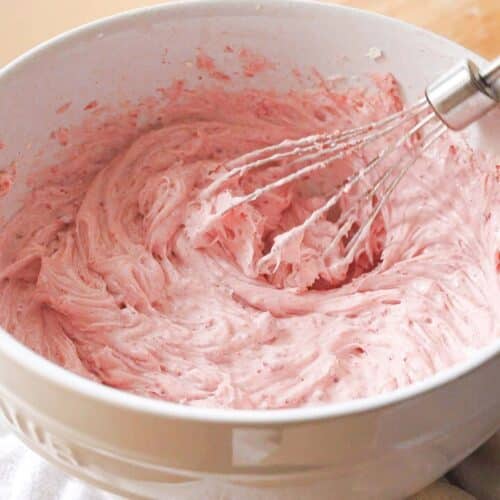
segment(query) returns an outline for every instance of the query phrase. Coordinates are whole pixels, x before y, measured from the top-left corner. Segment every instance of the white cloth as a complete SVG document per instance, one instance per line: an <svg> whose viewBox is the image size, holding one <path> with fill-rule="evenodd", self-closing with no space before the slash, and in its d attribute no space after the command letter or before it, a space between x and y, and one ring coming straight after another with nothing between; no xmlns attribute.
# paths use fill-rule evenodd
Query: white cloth
<svg viewBox="0 0 500 500"><path fill-rule="evenodd" d="M72 478L40 457L30 450L6 429L4 421L0 418L0 499L5 500L120 500L120 498L87 485L80 480ZM442 480L432 485L413 497L411 500L474 500L500 500L500 432L491 440L450 474L460 484L468 490L470 494Z"/></svg>
<svg viewBox="0 0 500 500"><path fill-rule="evenodd" d="M0 500L119 500L119 497L100 491L85 484L80 480L72 478L40 457L29 449L15 436L7 430L4 419L0 417Z"/></svg>

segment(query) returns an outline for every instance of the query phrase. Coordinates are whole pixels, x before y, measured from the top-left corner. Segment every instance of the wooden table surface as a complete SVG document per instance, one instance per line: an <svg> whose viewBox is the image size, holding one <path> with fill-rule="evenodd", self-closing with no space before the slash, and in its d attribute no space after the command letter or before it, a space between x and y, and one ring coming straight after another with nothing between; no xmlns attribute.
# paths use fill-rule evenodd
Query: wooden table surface
<svg viewBox="0 0 500 500"><path fill-rule="evenodd" d="M500 0L337 0L337 3L371 10L404 20L431 30L450 38L484 56L492 58L500 53ZM36 44L61 32L83 23L127 9L158 3L161 0L0 0L0 66Z"/></svg>

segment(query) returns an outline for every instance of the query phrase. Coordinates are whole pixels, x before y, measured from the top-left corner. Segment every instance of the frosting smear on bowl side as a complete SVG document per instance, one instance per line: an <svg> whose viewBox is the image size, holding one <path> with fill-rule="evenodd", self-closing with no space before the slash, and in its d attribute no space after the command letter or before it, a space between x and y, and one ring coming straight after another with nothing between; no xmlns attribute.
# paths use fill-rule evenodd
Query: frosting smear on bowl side
<svg viewBox="0 0 500 500"><path fill-rule="evenodd" d="M367 163L375 149L366 149L335 162L320 174L273 191L216 219L213 215L236 198L291 171L286 161L231 182L215 196L205 200L199 193L228 169L228 161L252 150L284 140L325 131L342 130L374 121L402 108L397 86L391 75L373 77L372 86L338 90L325 86L282 94L253 90L230 93L220 89L189 91L179 86L160 110L155 124L139 127L141 108L93 128L62 162L40 174L22 208L0 231L0 324L15 337L40 354L70 370L104 384L141 395L197 406L265 409L324 404L383 393L413 383L470 357L475 351L499 338L500 194L497 165L485 155L472 149L459 134L444 137L418 160L373 225L368 238L352 262L337 265L342 248L326 250L338 230L337 217L352 206L348 196L307 231L271 256L272 243L321 205L348 174ZM401 163L411 157L409 148L390 160ZM358 222L366 216L367 205L354 211ZM392 137L374 146L380 150Z"/></svg>

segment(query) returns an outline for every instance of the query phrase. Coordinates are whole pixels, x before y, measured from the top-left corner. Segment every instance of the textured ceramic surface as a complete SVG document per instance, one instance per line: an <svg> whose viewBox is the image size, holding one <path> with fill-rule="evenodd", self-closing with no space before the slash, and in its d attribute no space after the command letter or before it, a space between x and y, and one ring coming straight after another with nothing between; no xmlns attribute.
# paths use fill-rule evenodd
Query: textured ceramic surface
<svg viewBox="0 0 500 500"><path fill-rule="evenodd" d="M421 383L384 396L327 407L261 412L189 408L136 397L89 382L41 359L0 330L0 408L14 430L30 447L74 474L116 491L145 498L340 498L402 498L422 488L456 464L500 427L500 341L477 355L473 360ZM290 71L296 65L306 70L313 65L325 75L391 70L397 75L408 98L413 100L430 80L463 54L473 56L459 46L413 27L365 12L308 2L274 0L263 2L216 1L175 3L125 14L75 30L37 48L0 71L0 136L8 146L1 160L9 162L30 143L33 151L47 142L48 130L82 120L84 105L94 99L111 104L151 94L178 76L196 83L197 71L186 65L200 45L223 67L225 44L251 48L281 62L275 72L254 78L254 85L287 88L295 84ZM27 176L49 160L54 151L47 150L45 157L35 162L25 153L14 191L0 202L0 214L8 215L17 208ZM500 125L497 113L471 131L472 139L493 152ZM365 55L370 47L379 47L386 57L376 63ZM70 99L74 105L62 116L53 111ZM161 64L164 49L168 48L168 64Z"/></svg>

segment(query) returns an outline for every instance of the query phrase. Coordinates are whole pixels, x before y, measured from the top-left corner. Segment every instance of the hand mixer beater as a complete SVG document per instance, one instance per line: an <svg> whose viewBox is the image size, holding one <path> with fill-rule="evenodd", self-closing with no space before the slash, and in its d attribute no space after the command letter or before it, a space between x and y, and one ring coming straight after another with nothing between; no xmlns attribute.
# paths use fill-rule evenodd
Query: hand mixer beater
<svg viewBox="0 0 500 500"><path fill-rule="evenodd" d="M500 101L500 57L480 69L468 59L460 62L426 88L424 97L413 105L380 121L346 131L318 134L294 140L289 140L253 151L229 162L226 166L228 170L205 189L202 196L206 199L217 194L233 179L244 176L257 169L270 168L278 162L288 161L292 172L249 193L235 198L231 204L215 214L215 218L221 217L242 204L253 202L266 193L327 168L335 161L405 126L410 128L396 140L377 153L362 167L349 176L328 199L325 204L313 212L300 224L290 229L276 238L270 251L262 260L262 265L291 240L303 233L337 204L343 195L347 194L372 171L411 139L411 147L414 154L405 162L394 162L364 191L354 201L360 203L377 199L367 218L353 231L353 219L348 211L342 213L337 223L338 231L325 252L337 247L342 239L346 240L338 264L343 265L352 261L380 211L400 182L416 161L419 155L448 130L461 130L479 119L498 105Z"/></svg>

